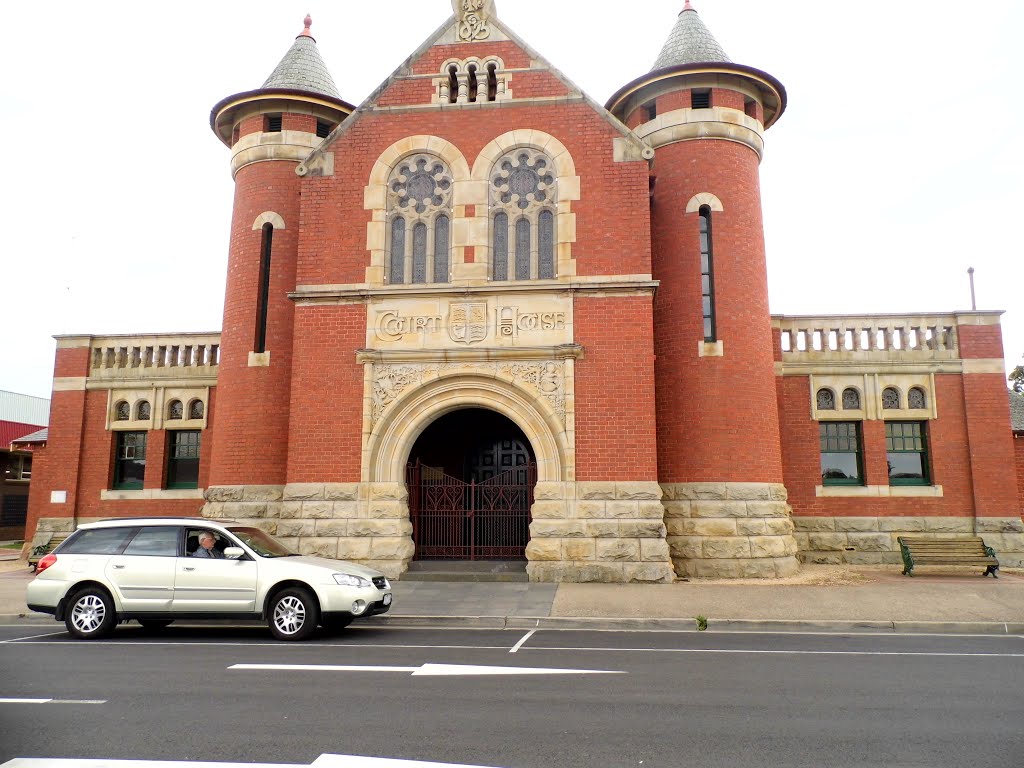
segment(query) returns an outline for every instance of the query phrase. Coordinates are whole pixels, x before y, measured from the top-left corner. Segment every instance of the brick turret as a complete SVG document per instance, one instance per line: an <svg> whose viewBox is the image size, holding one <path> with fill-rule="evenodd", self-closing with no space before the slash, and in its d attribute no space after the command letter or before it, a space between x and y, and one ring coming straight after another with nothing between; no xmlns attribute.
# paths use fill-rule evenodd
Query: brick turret
<svg viewBox="0 0 1024 768"><path fill-rule="evenodd" d="M777 120L786 105L782 83L764 72L732 62L687 1L652 71L620 89L606 106L654 148L651 202L653 277L661 282L655 302L655 333L659 476L666 493L670 539L677 571L700 575L735 576L782 576L797 568L783 481L759 182L764 130Z"/></svg>
<svg viewBox="0 0 1024 768"><path fill-rule="evenodd" d="M211 112L211 126L219 139L232 149L231 168L236 185L231 232L218 389L218 405L210 486L284 485L286 472L294 310L288 294L295 289L299 232L300 178L295 169L355 108L342 99L320 56L310 30L311 20L307 15L302 33L260 89L230 96L218 103Z"/></svg>

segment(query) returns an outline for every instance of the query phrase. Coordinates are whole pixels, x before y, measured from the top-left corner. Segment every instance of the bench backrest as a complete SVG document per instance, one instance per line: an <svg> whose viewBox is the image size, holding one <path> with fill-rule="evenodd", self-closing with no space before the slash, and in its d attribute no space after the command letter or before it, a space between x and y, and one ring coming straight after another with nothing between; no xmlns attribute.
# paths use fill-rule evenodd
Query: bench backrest
<svg viewBox="0 0 1024 768"><path fill-rule="evenodd" d="M898 537L898 542L903 546L918 554L936 553L953 554L985 554L987 548L982 537L970 537L953 539L920 538L912 537Z"/></svg>

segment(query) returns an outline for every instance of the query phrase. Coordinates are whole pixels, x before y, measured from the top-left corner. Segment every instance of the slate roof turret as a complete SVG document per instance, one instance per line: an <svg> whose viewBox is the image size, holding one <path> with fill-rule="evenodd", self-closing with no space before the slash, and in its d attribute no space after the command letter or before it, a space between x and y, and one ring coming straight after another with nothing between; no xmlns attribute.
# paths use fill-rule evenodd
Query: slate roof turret
<svg viewBox="0 0 1024 768"><path fill-rule="evenodd" d="M310 33L312 18L308 15L304 19L305 26L289 50L262 86L265 89L284 89L302 91L329 96L335 99L341 99L339 92L317 48L316 41Z"/></svg>
<svg viewBox="0 0 1024 768"><path fill-rule="evenodd" d="M700 18L690 1L686 0L685 6L679 15L677 21L651 71L675 66L698 63L723 62L731 62L731 60Z"/></svg>

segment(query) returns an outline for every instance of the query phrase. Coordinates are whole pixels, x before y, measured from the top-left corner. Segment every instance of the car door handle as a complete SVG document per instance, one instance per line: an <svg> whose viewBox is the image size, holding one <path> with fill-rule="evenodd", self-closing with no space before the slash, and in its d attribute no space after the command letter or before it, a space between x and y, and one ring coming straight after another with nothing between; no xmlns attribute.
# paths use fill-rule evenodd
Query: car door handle
<svg viewBox="0 0 1024 768"><path fill-rule="evenodd" d="M191 566L185 566L187 567L183 567L184 572L185 571L189 571L190 572L195 570L195 568Z"/></svg>
<svg viewBox="0 0 1024 768"><path fill-rule="evenodd" d="M115 569L123 569L126 567L122 564L116 564L112 566Z"/></svg>

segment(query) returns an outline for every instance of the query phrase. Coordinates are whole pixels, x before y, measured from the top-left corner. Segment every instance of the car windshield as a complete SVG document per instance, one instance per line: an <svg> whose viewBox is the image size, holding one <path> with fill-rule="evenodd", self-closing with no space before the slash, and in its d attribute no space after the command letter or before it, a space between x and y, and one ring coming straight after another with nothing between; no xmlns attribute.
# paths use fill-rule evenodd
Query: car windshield
<svg viewBox="0 0 1024 768"><path fill-rule="evenodd" d="M278 541L261 529L246 527L232 527L228 529L257 554L262 557L270 558L296 556L285 545Z"/></svg>

